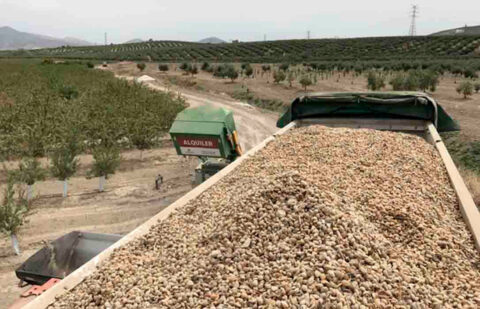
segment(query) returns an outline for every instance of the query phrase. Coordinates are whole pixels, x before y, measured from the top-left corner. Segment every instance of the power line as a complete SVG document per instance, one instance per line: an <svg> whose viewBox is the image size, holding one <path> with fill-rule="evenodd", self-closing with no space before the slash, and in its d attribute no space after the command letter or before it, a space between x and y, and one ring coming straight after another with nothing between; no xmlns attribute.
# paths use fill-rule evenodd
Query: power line
<svg viewBox="0 0 480 309"><path fill-rule="evenodd" d="M411 16L410 14L411 20L411 22L409 31L409 35L411 36L415 36L416 34L416 19L418 16L418 5L412 5Z"/></svg>

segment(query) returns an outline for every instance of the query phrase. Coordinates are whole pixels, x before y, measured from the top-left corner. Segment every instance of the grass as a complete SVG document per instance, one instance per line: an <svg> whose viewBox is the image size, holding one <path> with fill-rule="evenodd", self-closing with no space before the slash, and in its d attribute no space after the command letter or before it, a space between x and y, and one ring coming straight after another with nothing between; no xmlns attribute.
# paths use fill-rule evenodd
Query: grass
<svg viewBox="0 0 480 309"><path fill-rule="evenodd" d="M470 170L461 169L460 171L466 184L469 189L470 193L471 193L475 203L480 209L480 175Z"/></svg>
<svg viewBox="0 0 480 309"><path fill-rule="evenodd" d="M442 136L446 145L456 164L465 169L470 170L480 175L480 141L464 141L458 133L449 133Z"/></svg>
<svg viewBox="0 0 480 309"><path fill-rule="evenodd" d="M264 99L256 97L254 93L250 91L244 90L238 90L231 93L231 97L241 101L246 102L257 107L268 110L278 112L283 112L287 107L282 101L274 99Z"/></svg>
<svg viewBox="0 0 480 309"><path fill-rule="evenodd" d="M480 207L480 141L466 141L462 139L458 132L450 133L442 134L442 137L451 155L457 166L459 166L462 176L471 193L474 200L477 206Z"/></svg>

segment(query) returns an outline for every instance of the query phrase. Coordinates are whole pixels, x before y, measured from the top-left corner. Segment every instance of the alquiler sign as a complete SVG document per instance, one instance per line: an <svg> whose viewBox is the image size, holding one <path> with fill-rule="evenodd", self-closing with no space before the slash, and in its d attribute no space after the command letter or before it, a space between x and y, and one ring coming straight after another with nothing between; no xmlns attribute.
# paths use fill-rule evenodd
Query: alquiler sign
<svg viewBox="0 0 480 309"><path fill-rule="evenodd" d="M221 155L219 147L219 142L217 138L203 137L178 136L177 136L176 139L177 142L183 155L200 156L216 157L220 157Z"/></svg>

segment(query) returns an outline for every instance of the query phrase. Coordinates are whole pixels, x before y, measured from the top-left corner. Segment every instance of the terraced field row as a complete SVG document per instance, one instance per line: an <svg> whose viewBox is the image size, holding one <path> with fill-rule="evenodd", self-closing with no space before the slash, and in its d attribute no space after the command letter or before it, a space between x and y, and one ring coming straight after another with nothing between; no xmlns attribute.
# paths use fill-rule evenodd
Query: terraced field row
<svg viewBox="0 0 480 309"><path fill-rule="evenodd" d="M64 46L59 48L0 52L0 56L41 57L75 58L92 59L126 60L180 61L191 60L270 62L320 60L363 60L400 58L405 59L416 58L465 58L480 57L480 36L452 36L432 37L428 36L410 37L388 37L341 39L292 40L276 41L215 44L208 44L174 41L152 41L140 43L103 46L75 47Z"/></svg>

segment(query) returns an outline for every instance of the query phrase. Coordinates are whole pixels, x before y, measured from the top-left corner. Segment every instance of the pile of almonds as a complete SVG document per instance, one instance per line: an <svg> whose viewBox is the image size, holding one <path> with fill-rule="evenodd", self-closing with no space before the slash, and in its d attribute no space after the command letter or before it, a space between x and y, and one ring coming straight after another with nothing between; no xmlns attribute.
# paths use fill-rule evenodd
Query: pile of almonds
<svg viewBox="0 0 480 309"><path fill-rule="evenodd" d="M152 228L148 234L115 251L109 260L77 287L58 298L51 308L233 308L262 307L266 308L409 307L415 308L480 307L480 258L458 208L458 203L441 160L434 147L416 135L362 129L328 128L319 125L296 129L279 137L206 192Z"/></svg>

